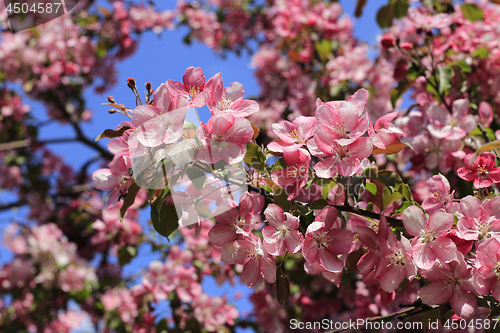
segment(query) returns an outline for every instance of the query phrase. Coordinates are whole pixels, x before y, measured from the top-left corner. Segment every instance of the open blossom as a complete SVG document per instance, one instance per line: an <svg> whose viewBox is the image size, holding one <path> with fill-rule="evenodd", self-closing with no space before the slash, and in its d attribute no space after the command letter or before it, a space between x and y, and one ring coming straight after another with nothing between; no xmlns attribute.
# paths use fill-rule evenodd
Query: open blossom
<svg viewBox="0 0 500 333"><path fill-rule="evenodd" d="M430 123L427 127L432 136L449 140L455 140L463 138L476 127L476 122L473 115L468 114L469 106L469 101L466 99L460 99L453 102L452 107L452 115L444 107L434 105L428 108L427 113Z"/></svg>
<svg viewBox="0 0 500 333"><path fill-rule="evenodd" d="M286 149L287 151L296 150L300 148L307 143L308 139L312 136L316 127L316 119L313 117L309 117L299 116L292 121L294 122L283 121L278 124L273 124L272 126L273 132L281 139L276 141L269 143L267 147L270 150L276 152L282 152Z"/></svg>
<svg viewBox="0 0 500 333"><path fill-rule="evenodd" d="M383 259L381 265L380 276L378 280L382 289L387 292L391 292L397 288L406 277L411 281L417 274L417 269L412 260L412 247L409 240L401 234L401 241L398 241L395 234L389 230L387 242L382 242L382 247Z"/></svg>
<svg viewBox="0 0 500 333"><path fill-rule="evenodd" d="M242 84L238 82L231 83L229 87L224 88L223 85L221 73L216 73L205 85L205 89L209 94L209 98L207 104L212 113L212 114L227 113L237 117L246 117L260 110L257 101L243 99L244 95L244 89Z"/></svg>
<svg viewBox="0 0 500 333"><path fill-rule="evenodd" d="M217 331L218 327L225 324L234 325L234 320L238 318L238 310L233 306L227 303L226 299L219 296L213 297L204 293L195 298L193 305L193 315L201 324L202 322L204 327L208 332Z"/></svg>
<svg viewBox="0 0 500 333"><path fill-rule="evenodd" d="M500 196L485 200L482 204L479 199L471 196L468 196L460 200L460 207L464 216L458 220L457 227L460 233L460 237L466 240L478 240L481 242L491 237L500 237Z"/></svg>
<svg viewBox="0 0 500 333"><path fill-rule="evenodd" d="M350 252L353 242L353 235L351 231L342 228L342 221L337 215L337 209L327 206L316 216L315 221L308 226L302 248L303 255L307 262L312 263L318 262L322 268L330 272L338 273L342 271L343 265L337 256L340 254L346 254Z"/></svg>
<svg viewBox="0 0 500 333"><path fill-rule="evenodd" d="M500 302L500 240L496 238L492 238L487 240L478 247L477 252L477 259L481 265L474 276L473 281L476 290L482 295L487 295L490 293Z"/></svg>
<svg viewBox="0 0 500 333"><path fill-rule="evenodd" d="M261 275L270 283L274 282L276 278L276 265L274 259L267 251L259 237L251 234L246 238L237 240L233 242L224 244L222 251L221 260L227 264L240 264L244 265L243 270L240 277L240 281L250 287L253 287L259 280Z"/></svg>
<svg viewBox="0 0 500 333"><path fill-rule="evenodd" d="M208 92L204 91L205 85L205 77L203 71L200 67L194 67L192 66L187 68L183 76L183 83L176 81L168 80L166 84L172 93L172 94L176 94L181 96L187 103L187 108L198 107L202 107L205 105L207 98L207 93Z"/></svg>
<svg viewBox="0 0 500 333"><path fill-rule="evenodd" d="M153 99L153 105L139 105L132 111L132 124L136 127L135 131L138 141L143 145L147 147L156 147L162 144L167 144L174 143L182 137L183 125L187 110L185 102L176 96L173 96L165 84L161 84L155 93Z"/></svg>
<svg viewBox="0 0 500 333"><path fill-rule="evenodd" d="M106 311L110 311L117 310L121 318L125 323L129 324L133 323L138 314L137 304L134 300L131 291L125 288L116 288L106 292L102 297L101 300L103 304Z"/></svg>
<svg viewBox="0 0 500 333"><path fill-rule="evenodd" d="M297 197L305 186L309 178L308 174L311 161L311 156L306 150L302 149L296 150L284 153L284 159L288 166L289 167L274 171L273 171L271 175L273 182L286 189L288 196L288 200L291 200Z"/></svg>
<svg viewBox="0 0 500 333"><path fill-rule="evenodd" d="M123 155L116 155L110 163L109 165L109 169L105 168L96 170L92 175L93 181L93 186L99 189L104 190L112 191L108 200L108 206L110 207L115 205L119 201L120 197L126 193L132 181L129 171L131 165L130 158Z"/></svg>
<svg viewBox="0 0 500 333"><path fill-rule="evenodd" d="M218 223L212 227L208 235L211 242L216 245L221 246L235 240L238 234L243 234L251 232L253 230L255 222L253 221L254 207L253 197L247 192L246 192L241 195L239 209L232 207L226 207L226 205L220 205L214 210L213 215Z"/></svg>
<svg viewBox="0 0 500 333"><path fill-rule="evenodd" d="M471 282L472 268L468 267L463 255L459 252L456 258L448 263L437 261L431 269L420 271L423 276L432 283L419 290L418 296L422 299L423 303L431 305L437 305L445 303L449 301L453 310L460 318L467 319L471 317L475 314L477 307L477 299L475 295L475 290Z"/></svg>
<svg viewBox="0 0 500 333"><path fill-rule="evenodd" d="M425 165L427 169L431 170L438 167L441 172L446 173L451 169L455 160L455 156L458 152L462 155L463 151L457 151L461 148L462 144L461 140L456 140L438 139L426 133L418 134L413 138L412 145L417 153L425 157Z"/></svg>
<svg viewBox="0 0 500 333"><path fill-rule="evenodd" d="M473 181L474 187L479 188L483 188L488 187L492 185L492 183L500 183L500 168L495 166L495 154L488 152L482 152L471 164L470 162L474 155L475 154L469 154L464 158L464 162L466 166L458 169L457 172L458 176L463 179L469 181Z"/></svg>
<svg viewBox="0 0 500 333"><path fill-rule="evenodd" d="M449 26L451 22L451 16L445 13L441 13L436 15L427 14L423 12L418 8L410 8L408 11L408 18L414 22L415 26L428 29L441 29Z"/></svg>
<svg viewBox="0 0 500 333"><path fill-rule="evenodd" d="M398 112L396 111L383 116L376 120L376 121L372 128L371 122L368 130L374 146L379 148L384 149L389 145L395 142L404 134L399 128L394 125L391 121L398 116Z"/></svg>
<svg viewBox="0 0 500 333"><path fill-rule="evenodd" d="M168 298L168 294L175 289L175 285L171 279L173 275L174 268L172 262L165 262L164 264L159 261L155 260L150 263L148 267L148 271L142 278L142 283L154 296L156 300L164 300Z"/></svg>
<svg viewBox="0 0 500 333"><path fill-rule="evenodd" d="M315 169L317 175L322 178L330 178L339 174L342 176L348 177L353 175L360 170L361 160L370 156L373 149L371 138L360 137L348 145L344 146L332 141L327 142L315 140L318 146L328 157L316 164Z"/></svg>
<svg viewBox="0 0 500 333"><path fill-rule="evenodd" d="M251 140L254 132L249 121L244 118L238 118L230 114L221 113L215 115L208 120L207 124L201 124L197 134L198 139L202 142L203 146L199 151L197 158L201 161L207 163L215 163L223 159L226 163L233 164L242 161L246 153L246 149L245 145Z"/></svg>
<svg viewBox="0 0 500 333"><path fill-rule="evenodd" d="M426 198L422 204L422 208L427 212L430 213L438 209L442 208L446 209L453 204L453 196L455 191L450 192L450 185L446 177L441 174L437 174L430 178L427 182L429 189L433 196Z"/></svg>
<svg viewBox="0 0 500 333"><path fill-rule="evenodd" d="M412 242L413 250L412 255L416 266L425 269L430 269L438 259L444 262L448 262L456 258L457 251L456 246L451 239L443 236L452 228L454 219L452 214L448 214L444 209L439 209L430 214L429 218L426 217L421 209L416 206L410 206L403 212L402 216L403 224L410 235L415 236Z"/></svg>
<svg viewBox="0 0 500 333"><path fill-rule="evenodd" d="M368 130L369 124L369 120L364 111L368 97L368 92L362 88L347 101L331 102L320 104L316 110L317 130L315 134L315 139L321 151L320 142L331 145L332 141L343 146L353 143L356 139L360 137Z"/></svg>
<svg viewBox="0 0 500 333"><path fill-rule="evenodd" d="M294 254L300 250L303 239L303 235L297 230L300 222L298 217L296 217L287 212L285 212L278 206L274 204L269 204L264 213L270 225L265 227L262 230L264 241L264 246L272 256L278 256L283 254L287 251Z"/></svg>

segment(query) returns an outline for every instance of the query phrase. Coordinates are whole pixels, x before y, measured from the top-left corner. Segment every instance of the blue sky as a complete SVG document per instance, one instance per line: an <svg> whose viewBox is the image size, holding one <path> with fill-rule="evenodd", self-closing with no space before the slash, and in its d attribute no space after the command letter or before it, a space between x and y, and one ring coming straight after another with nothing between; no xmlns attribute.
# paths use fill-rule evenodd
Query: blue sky
<svg viewBox="0 0 500 333"><path fill-rule="evenodd" d="M106 101L107 95L113 95L116 101L132 107L135 99L126 85L127 77L133 77L137 81L139 92L144 92L144 82L150 81L155 89L163 82L169 79L182 81L182 76L186 68L190 66L201 67L207 79L220 71L226 86L235 81L242 83L245 88L246 97L259 94L259 88L250 65L251 58L247 53L239 57L230 54L224 59L216 54L210 49L196 42L189 46L185 45L182 40L186 33L186 29L167 31L159 35L150 32L143 34L137 52L131 57L116 65L118 72L118 84L109 91L102 95L96 94L92 89L88 89L85 93L87 108L93 110L93 118L91 122L83 125L83 130L89 138L94 138L106 128L115 128L118 123L129 118L116 114L112 115L108 113L108 107L100 105ZM376 35L381 33L375 21L376 12L381 5L380 1L367 1L363 16L359 19L354 19L355 23L354 33L357 38L372 44L377 44ZM237 306L240 312L251 311L251 305L247 298L250 291L246 286L232 287L226 284L223 288L216 286L212 279L208 279L204 284L205 291L213 295L221 295L226 294L231 302ZM79 143L68 143L49 146L54 152L64 157L69 164L77 168L95 155L94 151ZM43 128L40 133L40 140L44 139L74 136L73 130L67 126L51 125ZM147 247L141 247L140 252L145 260L138 259L126 267L126 272L134 273L155 258L147 254ZM41 104L30 101L34 115L41 119L46 119L45 110ZM347 14L353 17L355 0L341 0ZM158 9L171 9L175 1L155 1ZM236 290L241 290L246 294L240 301L234 302L233 295ZM0 215L0 219L24 215L22 211ZM0 261L4 262L10 258L9 253L5 249L0 252L1 256ZM146 223L148 212L144 211L142 215L142 224ZM89 171L92 172L101 166L94 164ZM104 139L101 144L106 145L108 140ZM3 200L7 201L6 197L2 195ZM376 53L371 51L372 57Z"/></svg>

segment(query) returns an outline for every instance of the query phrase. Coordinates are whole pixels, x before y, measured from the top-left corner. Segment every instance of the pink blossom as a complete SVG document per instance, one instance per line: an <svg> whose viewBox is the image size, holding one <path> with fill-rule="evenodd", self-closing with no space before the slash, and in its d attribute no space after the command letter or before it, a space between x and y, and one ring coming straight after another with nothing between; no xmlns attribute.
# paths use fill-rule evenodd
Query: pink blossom
<svg viewBox="0 0 500 333"><path fill-rule="evenodd" d="M202 107L206 104L207 94L204 90L205 86L205 79L203 71L200 67L194 67L192 66L187 68L183 76L183 83L176 81L168 80L166 84L172 94L176 94L181 96L187 103L187 108L198 107Z"/></svg>
<svg viewBox="0 0 500 333"><path fill-rule="evenodd" d="M216 245L220 246L233 241L236 239L238 234L245 234L250 232L253 230L255 222L253 221L254 207L253 197L247 192L246 192L241 195L239 209L232 207L227 207L223 205L219 206L214 210L213 215L218 223L212 227L208 235L211 242Z"/></svg>
<svg viewBox="0 0 500 333"><path fill-rule="evenodd" d="M164 300L168 298L169 293L175 289L175 285L172 280L173 272L174 268L171 262L166 262L163 264L159 261L153 261L149 264L148 269L149 269L147 273L143 275L142 279L142 283L154 296L156 300Z"/></svg>
<svg viewBox="0 0 500 333"><path fill-rule="evenodd" d="M135 320L138 315L137 303L134 300L131 293L129 289L123 288L116 288L106 292L102 297L101 300L103 304L106 311L110 311L117 310L121 318L124 322L128 324L132 324Z"/></svg>
<svg viewBox="0 0 500 333"><path fill-rule="evenodd" d="M94 188L95 187L102 190L112 190L108 200L108 206L110 207L115 205L119 201L120 197L126 193L129 187L131 179L129 171L131 164L130 159L123 155L116 155L109 165L109 169L100 169L95 171L92 176Z"/></svg>
<svg viewBox="0 0 500 333"><path fill-rule="evenodd" d="M388 113L388 114L379 118L372 127L371 122L368 130L374 146L379 148L384 149L389 145L395 142L404 134L399 128L394 125L391 121L398 116L398 111Z"/></svg>
<svg viewBox="0 0 500 333"><path fill-rule="evenodd" d="M496 299L500 301L500 242L497 238L492 238L487 240L478 246L476 254L478 260L481 265L474 276L473 281L476 291L483 295L488 295L490 292Z"/></svg>
<svg viewBox="0 0 500 333"><path fill-rule="evenodd" d="M172 276L176 292L182 302L190 302L196 297L202 293L202 286L198 282L198 276L196 273L196 267L192 266L187 267L181 266L176 268L175 274Z"/></svg>
<svg viewBox="0 0 500 333"><path fill-rule="evenodd" d="M287 251L294 254L300 250L303 239L303 235L297 230L300 222L298 218L287 212L285 212L278 206L270 203L264 212L264 214L269 223L269 226L263 228L262 232L264 240L264 246L271 255L275 256L279 256L283 254Z"/></svg>
<svg viewBox="0 0 500 333"><path fill-rule="evenodd" d="M139 105L132 111L132 123L136 128L134 133L141 144L147 147L156 147L162 144L170 144L176 142L182 137L183 125L187 110L185 102L173 94L165 84L161 84L155 93L153 99L153 105Z"/></svg>
<svg viewBox="0 0 500 333"><path fill-rule="evenodd" d="M288 200L291 200L297 197L305 186L309 178L308 174L311 161L311 156L305 149L298 149L296 150L284 153L284 159L288 166L289 167L273 171L271 175L273 182L282 187L288 192Z"/></svg>
<svg viewBox="0 0 500 333"><path fill-rule="evenodd" d="M316 119L313 117L309 117L299 116L292 121L294 122L283 121L278 124L273 124L272 127L274 132L281 140L274 141L268 144L267 148L272 151L277 152L283 152L284 148L288 151L298 149L307 143L308 139L312 136L316 127Z"/></svg>
<svg viewBox="0 0 500 333"><path fill-rule="evenodd" d="M324 104L320 104L316 110L317 129L315 133L316 142L322 151L325 151L321 147L321 143L331 146L334 143L344 146L352 143L366 132L369 126L369 121L366 115L362 117L368 96L367 90L361 89L355 95L351 96L351 100L336 102L329 102Z"/></svg>
<svg viewBox="0 0 500 333"><path fill-rule="evenodd" d="M213 297L203 293L195 298L193 305L194 312L193 313L194 317L201 323L203 323L204 328L208 331L216 331L219 326L226 324L232 326L234 325L234 320L238 318L238 311L234 306L227 304L226 299L219 296Z"/></svg>
<svg viewBox="0 0 500 333"><path fill-rule="evenodd" d="M436 210L442 208L447 208L453 204L453 196L455 191L450 193L450 185L446 177L441 174L437 174L430 178L427 182L429 189L432 194L432 197L426 198L422 204L422 208L428 213L431 213Z"/></svg>
<svg viewBox="0 0 500 333"><path fill-rule="evenodd" d="M500 168L495 166L495 157L494 153L487 152L483 152L470 164L471 160L474 156L474 154L469 154L464 158L464 162L466 166L458 169L457 172L458 176L463 179L469 181L473 181L474 187L479 188L485 188L490 186L494 183L500 183Z"/></svg>
<svg viewBox="0 0 500 333"><path fill-rule="evenodd" d="M488 102L482 101L484 102L481 102L478 108L478 122L484 126L485 127L490 127L491 124L493 120L493 114L494 114L493 110L491 106Z"/></svg>
<svg viewBox="0 0 500 333"><path fill-rule="evenodd" d="M337 209L327 206L317 215L313 223L308 226L302 248L303 255L307 262L312 263L317 262L326 270L330 272L337 273L342 271L343 265L337 256L340 254L346 254L350 252L353 242L353 236L352 232L342 228L342 221L337 215Z"/></svg>
<svg viewBox="0 0 500 333"><path fill-rule="evenodd" d="M238 163L244 158L246 151L245 145L251 140L254 132L249 121L243 118L238 118L230 114L221 113L215 115L209 119L206 125L202 123L198 130L197 135L198 139L202 142L203 146L199 151L197 158L201 161L207 163L215 163L222 159L227 163L232 164Z"/></svg>
<svg viewBox="0 0 500 333"><path fill-rule="evenodd" d="M333 141L319 141L316 137L316 142L318 146L325 154L330 156L319 162L314 167L317 175L322 178L330 178L339 174L342 176L348 177L354 175L360 168L360 161L369 156L373 149L371 138L359 137L350 144L343 146Z"/></svg>
<svg viewBox="0 0 500 333"><path fill-rule="evenodd" d="M418 296L422 299L423 303L431 305L437 305L445 303L449 301L453 310L460 318L467 319L473 316L477 309L477 301L474 288L470 280L472 273L472 268L468 268L462 253L458 253L456 258L448 263L443 263L438 260L431 269L421 271L421 274L432 283L419 290Z"/></svg>
<svg viewBox="0 0 500 333"><path fill-rule="evenodd" d="M434 105L428 108L427 113L430 123L427 127L432 136L439 138L443 138L447 140L457 140L463 138L476 127L476 122L473 115L468 114L469 106L469 101L466 99L460 99L454 101L452 105L452 115L443 107Z"/></svg>
<svg viewBox="0 0 500 333"><path fill-rule="evenodd" d="M213 114L223 113L227 113L236 117L245 117L251 115L259 110L259 106L257 102L252 100L243 100L244 92L244 87L238 82L233 82L229 87L223 88L222 76L221 73L216 73L205 85L205 90L211 95L207 102L208 106Z"/></svg>
<svg viewBox="0 0 500 333"><path fill-rule="evenodd" d="M402 217L403 223L408 233L413 236L417 236L412 240L413 251L412 255L416 266L425 269L430 269L438 258L444 262L448 262L455 259L457 251L456 246L451 239L444 237L446 233L453 225L453 215L449 214L443 209L439 209L430 214L429 218L426 217L421 209L416 206L411 206L404 210Z"/></svg>
<svg viewBox="0 0 500 333"><path fill-rule="evenodd" d="M389 230L387 242L383 242L382 252L383 254L383 259L381 263L380 277L378 279L381 288L387 292L391 292L397 288L406 277L411 281L417 274L417 269L413 262L412 253L413 250L409 240L401 234L401 241L398 241L394 232L390 231Z"/></svg>
<svg viewBox="0 0 500 333"><path fill-rule="evenodd" d="M450 14L442 13L435 15L430 15L425 13L420 10L422 9L414 8L410 8L408 12L408 18L414 22L415 26L430 29L436 28L437 29L442 29L449 26L451 22Z"/></svg>
<svg viewBox="0 0 500 333"><path fill-rule="evenodd" d="M260 238L252 234L250 234L247 238L224 244L222 251L221 261L227 264L240 264L244 265L243 270L240 276L240 281L250 287L253 287L259 280L261 275L270 283L274 282L276 278L276 265L274 259L267 251Z"/></svg>
<svg viewBox="0 0 500 333"><path fill-rule="evenodd" d="M500 236L500 197L497 196L491 199L487 199L483 203L477 198L470 196L468 196L460 200L460 207L464 216L458 220L457 227L460 233L460 237L466 240L478 240L481 242L493 236Z"/></svg>
<svg viewBox="0 0 500 333"><path fill-rule="evenodd" d="M463 143L459 140L438 139L425 133L416 136L413 139L412 145L417 153L423 155L425 158L425 165L427 169L431 170L438 167L441 172L445 173L450 170L455 160L454 156L461 147Z"/></svg>

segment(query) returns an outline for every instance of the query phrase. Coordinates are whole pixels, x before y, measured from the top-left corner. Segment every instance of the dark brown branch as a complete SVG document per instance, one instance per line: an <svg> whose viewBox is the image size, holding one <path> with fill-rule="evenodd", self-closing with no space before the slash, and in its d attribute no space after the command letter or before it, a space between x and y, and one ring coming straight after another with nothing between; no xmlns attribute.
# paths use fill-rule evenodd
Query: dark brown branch
<svg viewBox="0 0 500 333"><path fill-rule="evenodd" d="M49 196L55 199L64 196L68 195L77 194L88 191L93 189L93 187L89 184L85 184L83 185L76 185L62 191L52 196ZM0 206L0 212L3 211L23 206L28 204L28 201L24 200L25 199L21 199L19 200L14 202L2 204Z"/></svg>
<svg viewBox="0 0 500 333"><path fill-rule="evenodd" d="M374 212L372 212L368 211L354 207L346 205L330 205L340 210L341 211L347 212L358 215L375 219L380 220L381 216L382 215ZM394 226L403 226L403 221L400 219L395 218L387 216L385 216L387 222Z"/></svg>
<svg viewBox="0 0 500 333"><path fill-rule="evenodd" d="M22 200L15 201L17 202L8 203L0 205L0 212L3 211L19 207L23 206L28 203L26 201L21 199Z"/></svg>
<svg viewBox="0 0 500 333"><path fill-rule="evenodd" d="M17 149L31 146L47 144L49 144L71 142L77 141L77 139L75 138L53 138L55 139L51 139L39 141L33 141L29 139L14 141L0 144L0 151L2 151L12 149Z"/></svg>

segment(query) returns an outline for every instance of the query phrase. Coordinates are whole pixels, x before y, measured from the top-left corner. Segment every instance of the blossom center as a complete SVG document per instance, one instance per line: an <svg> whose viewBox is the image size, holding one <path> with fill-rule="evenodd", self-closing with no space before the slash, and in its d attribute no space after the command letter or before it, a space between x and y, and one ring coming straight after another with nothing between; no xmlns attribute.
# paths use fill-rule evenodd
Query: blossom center
<svg viewBox="0 0 500 333"><path fill-rule="evenodd" d="M460 278L458 277L451 277L447 276L446 278L445 276L443 283L444 281L445 286L460 286Z"/></svg>
<svg viewBox="0 0 500 333"><path fill-rule="evenodd" d="M493 267L493 271L494 271L497 277L500 276L500 263L499 261L495 267Z"/></svg>
<svg viewBox="0 0 500 333"><path fill-rule="evenodd" d="M480 164L479 166L478 164L477 172L479 176L487 176L488 174L488 170L485 164Z"/></svg>
<svg viewBox="0 0 500 333"><path fill-rule="evenodd" d="M296 140L297 142L299 138L299 134L297 130L297 129L294 129L294 130L290 132L290 136Z"/></svg>
<svg viewBox="0 0 500 333"><path fill-rule="evenodd" d="M479 230L479 238L489 238L489 236L488 234L490 230L489 230L491 226L489 223L485 223L481 222L478 224Z"/></svg>
<svg viewBox="0 0 500 333"><path fill-rule="evenodd" d="M394 265L398 264L402 266L404 266L405 257L402 253L398 252L399 253L394 253L388 256L388 257L390 264L394 264Z"/></svg>
<svg viewBox="0 0 500 333"><path fill-rule="evenodd" d="M189 92L190 96L191 94L192 99L194 99L196 95L200 93L200 90L195 86L191 86Z"/></svg>
<svg viewBox="0 0 500 333"><path fill-rule="evenodd" d="M420 237L424 243L429 243L435 239L435 232L431 230L427 229L426 229L421 232Z"/></svg>
<svg viewBox="0 0 500 333"><path fill-rule="evenodd" d="M224 98L224 96L221 100L220 106L219 109L224 110L230 109L229 108L232 103L232 99L230 97Z"/></svg>
<svg viewBox="0 0 500 333"><path fill-rule="evenodd" d="M334 124L333 123L332 128L335 132L343 137L346 137L348 133L346 131L346 124L343 122L339 124Z"/></svg>
<svg viewBox="0 0 500 333"><path fill-rule="evenodd" d="M332 239L331 235L330 237L328 231L325 231L313 236L313 240L317 243L318 248L320 248L327 247L329 243Z"/></svg>
<svg viewBox="0 0 500 333"><path fill-rule="evenodd" d="M279 232L279 233L281 237L286 238L288 235L290 231L286 226L283 226L276 230Z"/></svg>

